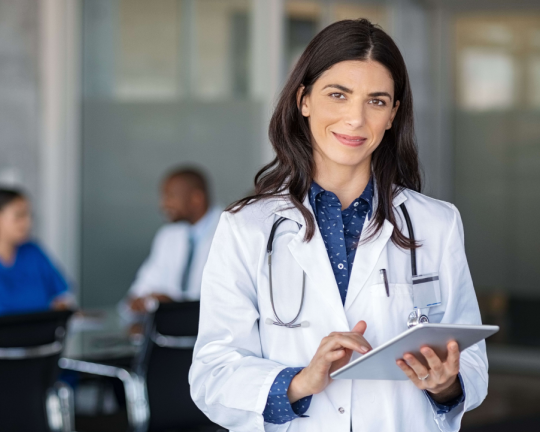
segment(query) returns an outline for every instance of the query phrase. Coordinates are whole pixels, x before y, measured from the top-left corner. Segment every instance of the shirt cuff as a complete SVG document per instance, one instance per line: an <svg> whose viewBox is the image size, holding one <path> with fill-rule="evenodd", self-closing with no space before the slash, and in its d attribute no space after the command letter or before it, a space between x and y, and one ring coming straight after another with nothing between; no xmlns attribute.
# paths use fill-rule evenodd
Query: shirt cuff
<svg viewBox="0 0 540 432"><path fill-rule="evenodd" d="M436 402L426 390L425 392L427 396L428 396L432 403L437 409L437 414L446 414L459 405L465 401L465 391L463 382L460 372L458 376L462 391L461 395L443 404Z"/></svg>
<svg viewBox="0 0 540 432"><path fill-rule="evenodd" d="M308 417L304 415L309 408L312 396L305 397L295 402L291 405L287 395L287 391L293 378L304 368L297 367L295 368L284 368L277 376L274 382L271 386L263 416L265 422L275 424L283 424L293 420L299 417Z"/></svg>

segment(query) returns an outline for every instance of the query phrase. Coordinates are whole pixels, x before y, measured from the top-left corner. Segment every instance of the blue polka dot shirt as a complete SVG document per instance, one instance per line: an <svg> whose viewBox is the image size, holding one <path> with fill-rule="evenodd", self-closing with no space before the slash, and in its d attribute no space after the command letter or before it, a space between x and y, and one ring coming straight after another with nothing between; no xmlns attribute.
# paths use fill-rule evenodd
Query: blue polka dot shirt
<svg viewBox="0 0 540 432"><path fill-rule="evenodd" d="M313 181L309 195L309 199L319 227L331 264L338 286L342 302L345 303L351 273L357 246L366 217L371 217L373 196L373 182L371 178L362 194L350 204L348 208L342 210L342 205L338 198L333 192L327 191Z"/></svg>

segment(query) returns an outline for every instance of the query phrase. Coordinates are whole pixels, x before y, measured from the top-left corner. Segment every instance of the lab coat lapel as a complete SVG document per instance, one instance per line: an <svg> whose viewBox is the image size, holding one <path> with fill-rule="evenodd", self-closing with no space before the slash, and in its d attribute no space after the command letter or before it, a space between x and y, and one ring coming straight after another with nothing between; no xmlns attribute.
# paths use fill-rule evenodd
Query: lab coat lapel
<svg viewBox="0 0 540 432"><path fill-rule="evenodd" d="M361 236L360 243L356 252L350 279L345 305L345 311L349 309L360 292L365 285L373 271L382 253L390 239L394 228L392 224L387 220L385 220L381 230L376 237L365 243L361 243L370 233L369 228L373 220L377 204L376 199L377 194L375 189L374 196L372 218L365 221ZM394 209L406 200L404 193L402 192L394 198L393 203Z"/></svg>
<svg viewBox="0 0 540 432"><path fill-rule="evenodd" d="M315 227L315 232L311 241L305 243L304 238L306 227L305 221L300 212L294 208L284 210L279 210L275 212L279 215L300 223L302 227L295 237L289 242L288 246L291 253L298 264L306 274L310 282L309 286L316 290L324 301L324 308L321 302L321 313L326 306L330 306L339 325L334 331L348 331L349 327L339 292L337 284L323 240L317 225ZM313 212L307 196L303 203L306 208ZM306 296L310 295L309 289L306 289Z"/></svg>

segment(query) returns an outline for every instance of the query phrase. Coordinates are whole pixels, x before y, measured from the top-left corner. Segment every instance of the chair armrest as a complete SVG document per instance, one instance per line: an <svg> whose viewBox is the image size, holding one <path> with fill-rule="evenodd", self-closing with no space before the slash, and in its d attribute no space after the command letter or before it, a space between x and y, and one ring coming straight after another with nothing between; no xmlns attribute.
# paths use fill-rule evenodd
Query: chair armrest
<svg viewBox="0 0 540 432"><path fill-rule="evenodd" d="M131 427L136 431L142 431L146 430L149 418L149 408L146 389L146 383L144 378L134 373L122 368L95 363L84 361L65 358L61 358L58 363L60 368L94 375L111 377L120 379L123 384L126 396L128 420Z"/></svg>
<svg viewBox="0 0 540 432"><path fill-rule="evenodd" d="M195 336L173 336L163 335L155 331L152 334L151 338L154 343L160 347L179 349L189 349L194 347L197 337Z"/></svg>
<svg viewBox="0 0 540 432"><path fill-rule="evenodd" d="M0 359L7 360L28 359L33 358L46 357L60 353L63 348L63 344L59 341L55 341L51 343L38 346L24 347L4 347L0 348Z"/></svg>

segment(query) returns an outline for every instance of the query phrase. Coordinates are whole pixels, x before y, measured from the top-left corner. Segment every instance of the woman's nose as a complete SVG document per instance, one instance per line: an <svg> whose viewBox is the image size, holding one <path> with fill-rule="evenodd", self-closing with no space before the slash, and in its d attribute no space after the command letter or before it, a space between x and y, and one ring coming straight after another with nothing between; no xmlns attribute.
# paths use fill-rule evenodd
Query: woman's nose
<svg viewBox="0 0 540 432"><path fill-rule="evenodd" d="M363 104L350 104L345 120L347 124L354 128L357 128L363 126L365 121L365 112Z"/></svg>

